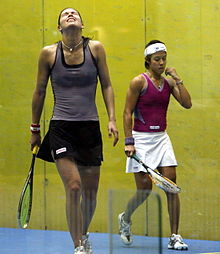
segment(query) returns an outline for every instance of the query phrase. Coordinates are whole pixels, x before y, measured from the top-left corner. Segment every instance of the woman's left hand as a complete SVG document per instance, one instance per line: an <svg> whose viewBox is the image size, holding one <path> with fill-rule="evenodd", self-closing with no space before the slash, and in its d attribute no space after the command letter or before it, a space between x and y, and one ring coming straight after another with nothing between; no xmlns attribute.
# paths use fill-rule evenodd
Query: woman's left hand
<svg viewBox="0 0 220 254"><path fill-rule="evenodd" d="M167 75L170 75L176 82L181 80L177 73L175 68L173 67L167 67L165 71L166 76Z"/></svg>
<svg viewBox="0 0 220 254"><path fill-rule="evenodd" d="M116 122L114 121L109 121L108 126L108 133L109 137L112 137L112 133L114 136L113 146L115 146L117 143L119 139L119 136L118 131L116 126Z"/></svg>

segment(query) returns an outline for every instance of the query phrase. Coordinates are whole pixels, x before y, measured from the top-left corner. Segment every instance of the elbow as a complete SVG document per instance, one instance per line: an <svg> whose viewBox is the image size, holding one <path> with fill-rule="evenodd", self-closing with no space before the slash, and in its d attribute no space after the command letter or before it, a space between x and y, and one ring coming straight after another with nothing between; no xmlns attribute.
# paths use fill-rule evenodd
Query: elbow
<svg viewBox="0 0 220 254"><path fill-rule="evenodd" d="M131 115L131 111L130 113L129 111L125 109L123 112L123 116L124 118L131 117L132 113Z"/></svg>
<svg viewBox="0 0 220 254"><path fill-rule="evenodd" d="M38 98L45 98L46 94L46 89L36 89L34 92L34 96Z"/></svg>

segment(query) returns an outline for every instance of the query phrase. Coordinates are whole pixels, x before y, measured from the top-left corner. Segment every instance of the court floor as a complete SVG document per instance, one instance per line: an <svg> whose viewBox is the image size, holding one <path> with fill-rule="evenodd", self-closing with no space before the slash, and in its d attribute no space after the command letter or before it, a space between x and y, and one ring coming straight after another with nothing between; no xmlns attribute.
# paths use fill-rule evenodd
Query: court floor
<svg viewBox="0 0 220 254"><path fill-rule="evenodd" d="M28 230L5 228L0 228L0 253L3 254L73 254L73 249L71 239L69 233L61 231ZM113 235L112 254L137 254L141 253L146 254L159 254L157 245L158 243L158 239L152 237L134 236L134 244L130 247L124 247L121 243L118 235ZM175 254L177 253L196 254L204 253L209 254L220 254L220 241L212 241L198 240L186 239L186 243L190 246L188 251L180 251L168 250L167 247L168 238L162 238L162 254ZM90 238L92 242L93 250L94 254L109 254L109 234L101 233L90 233Z"/></svg>

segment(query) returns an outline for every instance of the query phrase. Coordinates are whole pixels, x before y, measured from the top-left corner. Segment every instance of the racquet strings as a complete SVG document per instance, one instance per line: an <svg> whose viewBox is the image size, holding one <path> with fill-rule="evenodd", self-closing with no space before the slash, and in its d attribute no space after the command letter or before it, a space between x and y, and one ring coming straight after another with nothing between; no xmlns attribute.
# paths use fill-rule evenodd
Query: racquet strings
<svg viewBox="0 0 220 254"><path fill-rule="evenodd" d="M163 177L159 175L158 176L156 172L154 173L156 174L150 175L150 177L151 179L154 184L160 188L171 193L176 193L180 192L180 188L173 182L167 178L163 176Z"/></svg>
<svg viewBox="0 0 220 254"><path fill-rule="evenodd" d="M181 190L176 184L167 178L163 176L158 172L157 172L152 169L151 169L146 165L138 158L136 154L135 154L131 156L134 159L139 163L146 169L149 174L150 178L155 185L164 190L171 193L179 193Z"/></svg>
<svg viewBox="0 0 220 254"><path fill-rule="evenodd" d="M29 218L29 211L31 203L31 188L30 184L28 184L25 191L22 202L21 206L20 217L20 223L22 227L22 228L26 228L27 226L27 225Z"/></svg>
<svg viewBox="0 0 220 254"><path fill-rule="evenodd" d="M32 195L33 173L35 161L35 158L39 148L38 146L35 146L32 152L33 155L30 169L28 178L27 178L22 195L22 198L20 199L18 211L18 218L19 226L22 228L27 228L29 222L31 210L32 202Z"/></svg>

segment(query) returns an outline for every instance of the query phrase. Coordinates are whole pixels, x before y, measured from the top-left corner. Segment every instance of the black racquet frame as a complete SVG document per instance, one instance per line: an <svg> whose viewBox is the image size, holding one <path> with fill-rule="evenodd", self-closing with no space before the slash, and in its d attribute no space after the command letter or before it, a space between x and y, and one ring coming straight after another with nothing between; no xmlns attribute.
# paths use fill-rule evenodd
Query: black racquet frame
<svg viewBox="0 0 220 254"><path fill-rule="evenodd" d="M150 168L135 154L134 154L130 157L132 158L138 162L138 163L144 167L151 178L152 182L153 182L160 188L166 191L173 193L179 193L181 190L182 189L175 184L177 183L175 183L158 172ZM160 182L160 184L157 184L156 178L155 176L157 176L157 179L161 179ZM155 175L154 177L153 174Z"/></svg>
<svg viewBox="0 0 220 254"><path fill-rule="evenodd" d="M29 170L28 175L25 181L20 197L18 206L17 215L18 224L20 228L27 228L30 219L32 207L33 191L33 185L34 169L36 156L39 148L38 146L35 146L32 152L32 156L31 165ZM27 216L24 224L23 225L21 215L22 211L22 207L24 200L24 199L28 186L30 186L30 193L28 209Z"/></svg>

